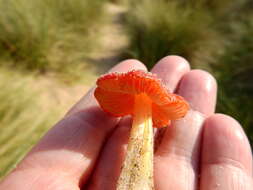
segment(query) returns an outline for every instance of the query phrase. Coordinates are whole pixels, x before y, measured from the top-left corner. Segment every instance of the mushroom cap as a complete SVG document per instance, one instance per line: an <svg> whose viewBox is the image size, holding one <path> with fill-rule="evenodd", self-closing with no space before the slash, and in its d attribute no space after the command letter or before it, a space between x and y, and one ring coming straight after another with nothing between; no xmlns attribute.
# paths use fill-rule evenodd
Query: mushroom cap
<svg viewBox="0 0 253 190"><path fill-rule="evenodd" d="M161 82L155 75L151 73L138 70L133 70L126 73L111 73L101 76L97 81L97 87L94 94L98 102L103 110L117 117L128 115L133 115L135 95L143 93L147 95L152 102L152 113L153 127L162 127L167 126L170 122L170 120L174 120L183 117L188 112L189 106L187 102L180 96L175 94L169 93L165 86Z"/></svg>

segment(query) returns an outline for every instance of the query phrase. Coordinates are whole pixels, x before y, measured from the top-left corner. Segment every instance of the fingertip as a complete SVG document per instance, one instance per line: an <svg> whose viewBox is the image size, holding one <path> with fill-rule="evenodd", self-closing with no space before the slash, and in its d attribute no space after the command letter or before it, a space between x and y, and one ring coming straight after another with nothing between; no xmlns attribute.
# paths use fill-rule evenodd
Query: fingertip
<svg viewBox="0 0 253 190"><path fill-rule="evenodd" d="M207 92L208 93L212 92L217 90L217 84L216 80L209 72L202 70L198 69L194 69L187 73L183 76L183 80L182 83L187 83L185 84L193 87L194 83L196 85L194 86L199 85L200 88L201 86L201 90L203 90Z"/></svg>
<svg viewBox="0 0 253 190"><path fill-rule="evenodd" d="M216 114L215 114L206 119L205 124L209 126L212 126L212 128L208 128L209 132L215 132L219 131L224 133L225 134L229 133L237 142L240 141L247 141L248 144L248 140L246 136L242 127L239 122L232 117L224 114L218 113Z"/></svg>
<svg viewBox="0 0 253 190"><path fill-rule="evenodd" d="M216 79L213 77L213 75L208 72L204 70L198 69L193 69L192 71L191 69L191 74L192 72L195 76L200 78L209 82L216 87L217 85Z"/></svg>
<svg viewBox="0 0 253 190"><path fill-rule="evenodd" d="M173 92L178 84L182 76L190 70L190 66L187 60L179 56L173 55L169 56L167 56L163 58L152 68L151 72L156 74L161 78L163 82L170 91Z"/></svg>
<svg viewBox="0 0 253 190"><path fill-rule="evenodd" d="M141 62L135 59L128 59L126 60L125 60L121 62L116 65L111 69L110 68L109 72L126 72L132 70L142 70L146 71L147 69L145 65Z"/></svg>
<svg viewBox="0 0 253 190"><path fill-rule="evenodd" d="M213 114L215 110L216 101L217 87L216 79L209 73L205 71L201 70L191 70L191 71L187 73L183 76L178 89L177 88L178 93L182 96L189 102L191 107L195 110L207 115Z"/></svg>
<svg viewBox="0 0 253 190"><path fill-rule="evenodd" d="M211 164L214 163L218 163L231 165L239 168L245 170L248 174L252 175L252 154L248 139L243 130L240 124L233 118L227 115L221 114L215 114L206 119L204 126L203 145L203 162Z"/></svg>
<svg viewBox="0 0 253 190"><path fill-rule="evenodd" d="M171 65L175 64L180 66L178 67L182 67L189 70L190 68L190 66L187 60L184 58L180 56L174 55L169 55L159 60L157 64L153 67L155 68L156 67L161 67L158 65L163 65L164 63L165 67L167 65Z"/></svg>

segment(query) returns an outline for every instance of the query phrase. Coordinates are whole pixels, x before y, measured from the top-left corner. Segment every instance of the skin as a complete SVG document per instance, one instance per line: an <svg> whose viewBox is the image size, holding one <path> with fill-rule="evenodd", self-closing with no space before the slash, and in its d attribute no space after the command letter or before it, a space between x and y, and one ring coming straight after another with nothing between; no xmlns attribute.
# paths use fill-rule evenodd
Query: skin
<svg viewBox="0 0 253 190"><path fill-rule="evenodd" d="M181 190L253 190L252 167L252 154L248 140L239 123L229 116L215 113L217 87L215 79L207 72L200 70L191 70L187 60L177 56L167 56L158 62L151 71L160 77L168 89L181 95L188 101L192 108L184 119L172 122L172 126L165 129L155 130L157 138L154 161L154 167L155 189L160 190L176 189ZM93 88L67 113L63 119L56 124L26 156L16 169L9 174L0 184L0 189L17 190L68 190L89 189L87 190L115 189L116 183L124 157L131 123L131 119L127 117L120 119L114 118L102 112L93 96ZM137 60L126 60L115 66L111 71L125 72L134 69L146 70L145 66Z"/></svg>

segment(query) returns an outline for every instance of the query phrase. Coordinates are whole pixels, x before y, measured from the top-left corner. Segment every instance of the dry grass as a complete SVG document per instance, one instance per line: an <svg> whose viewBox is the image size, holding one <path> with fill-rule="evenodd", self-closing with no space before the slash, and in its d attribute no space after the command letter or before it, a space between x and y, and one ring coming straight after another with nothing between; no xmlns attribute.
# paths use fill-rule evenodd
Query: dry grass
<svg viewBox="0 0 253 190"><path fill-rule="evenodd" d="M87 91L88 87L84 85L77 85L73 86L65 85L52 78L48 79L48 77L38 77L34 75L14 72L6 69L0 68L0 116L0 178L8 173L31 147L31 146L37 142L40 138L54 123L58 121L73 104Z"/></svg>

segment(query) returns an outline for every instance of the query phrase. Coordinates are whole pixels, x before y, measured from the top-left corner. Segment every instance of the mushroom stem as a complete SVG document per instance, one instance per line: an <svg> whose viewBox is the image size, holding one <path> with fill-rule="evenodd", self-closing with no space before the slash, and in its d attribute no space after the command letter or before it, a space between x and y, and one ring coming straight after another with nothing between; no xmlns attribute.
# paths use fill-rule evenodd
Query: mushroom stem
<svg viewBox="0 0 253 190"><path fill-rule="evenodd" d="M134 110L133 123L132 128L130 133L130 137L127 149L126 157L123 166L118 182L117 186L117 190L149 190L153 189L153 138L152 115L152 103L148 96L144 94L140 94L135 96Z"/></svg>

